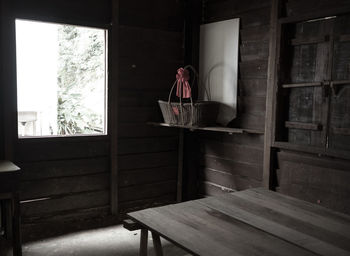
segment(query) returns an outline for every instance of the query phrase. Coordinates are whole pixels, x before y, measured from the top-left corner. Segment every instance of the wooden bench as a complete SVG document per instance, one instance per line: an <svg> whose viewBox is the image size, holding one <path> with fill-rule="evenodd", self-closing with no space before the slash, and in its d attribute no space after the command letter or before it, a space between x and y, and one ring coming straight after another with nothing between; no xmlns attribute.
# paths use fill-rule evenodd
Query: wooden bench
<svg viewBox="0 0 350 256"><path fill-rule="evenodd" d="M20 169L15 165L12 162L0 160L0 200L2 207L1 209L4 217L5 231L5 237L11 241L13 249L13 256L22 256L21 242L20 221L19 191L19 173Z"/></svg>
<svg viewBox="0 0 350 256"><path fill-rule="evenodd" d="M142 228L140 255L147 255L147 230L152 231L157 256L162 255L159 235L177 245L193 255L212 256L258 255L265 256L277 255L288 256L309 256L313 255L332 256L350 256L350 216L327 209L320 206L303 201L261 188L257 188L238 192L230 193L221 196L202 199L129 213L128 215L134 222L128 222L135 228Z"/></svg>

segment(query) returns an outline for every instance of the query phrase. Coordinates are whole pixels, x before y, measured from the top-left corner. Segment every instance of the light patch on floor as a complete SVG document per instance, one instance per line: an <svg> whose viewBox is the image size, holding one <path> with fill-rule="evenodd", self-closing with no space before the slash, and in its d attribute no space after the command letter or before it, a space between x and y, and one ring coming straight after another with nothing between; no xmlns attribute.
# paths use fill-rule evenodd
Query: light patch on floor
<svg viewBox="0 0 350 256"><path fill-rule="evenodd" d="M139 256L140 231L129 231L125 229L120 225L115 226L85 231L39 241L23 244L23 256L113 256ZM167 241L162 240L162 243L165 256L182 256L189 254ZM152 237L149 232L148 251L151 256L155 255L153 248Z"/></svg>

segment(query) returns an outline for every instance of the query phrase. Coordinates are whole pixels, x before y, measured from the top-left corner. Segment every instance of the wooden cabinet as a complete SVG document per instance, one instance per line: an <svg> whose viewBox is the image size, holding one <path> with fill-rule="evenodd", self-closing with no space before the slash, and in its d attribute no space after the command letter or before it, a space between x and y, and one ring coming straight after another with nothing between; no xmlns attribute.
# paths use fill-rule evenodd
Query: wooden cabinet
<svg viewBox="0 0 350 256"><path fill-rule="evenodd" d="M276 108L282 113L277 121L277 141L287 142L294 145L319 148L325 151L339 151L350 150L350 64L350 15L345 15L328 17L296 23L285 24L282 28L279 80L279 96Z"/></svg>

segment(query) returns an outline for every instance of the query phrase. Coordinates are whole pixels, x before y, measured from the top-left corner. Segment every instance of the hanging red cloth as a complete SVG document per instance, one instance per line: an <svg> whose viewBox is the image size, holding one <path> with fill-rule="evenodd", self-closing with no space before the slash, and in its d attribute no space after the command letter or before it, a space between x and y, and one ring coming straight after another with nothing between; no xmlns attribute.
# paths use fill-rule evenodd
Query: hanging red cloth
<svg viewBox="0 0 350 256"><path fill-rule="evenodd" d="M187 70L183 68L179 68L177 71L176 77L177 83L177 91L176 93L177 97L188 98L192 97L191 96L191 88L189 82L188 82L190 78L188 70ZM181 92L181 87L182 89L182 95Z"/></svg>

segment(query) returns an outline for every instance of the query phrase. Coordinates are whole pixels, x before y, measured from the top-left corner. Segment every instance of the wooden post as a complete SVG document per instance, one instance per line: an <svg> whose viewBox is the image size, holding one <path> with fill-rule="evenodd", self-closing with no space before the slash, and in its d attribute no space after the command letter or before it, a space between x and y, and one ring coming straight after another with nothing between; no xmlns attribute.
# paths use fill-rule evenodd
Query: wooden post
<svg viewBox="0 0 350 256"><path fill-rule="evenodd" d="M17 137L17 97L16 74L16 53L15 26L14 5L13 1L0 1L2 14L1 12L0 18L1 34L0 38L1 42L1 63L2 69L0 85L4 94L0 96L2 101L4 124L4 158L8 160L14 160L14 154Z"/></svg>
<svg viewBox="0 0 350 256"><path fill-rule="evenodd" d="M153 232L152 231L152 235L153 243L154 247L156 256L163 256L163 254L161 242L159 235Z"/></svg>
<svg viewBox="0 0 350 256"><path fill-rule="evenodd" d="M269 51L268 67L267 82L266 105L265 132L264 143L263 178L263 186L267 188L271 188L271 179L270 175L271 171L271 163L272 153L271 148L274 141L275 133L276 102L277 98L277 82L279 55L279 48L280 40L281 26L278 21L281 11L282 0L271 0L270 32Z"/></svg>
<svg viewBox="0 0 350 256"><path fill-rule="evenodd" d="M146 229L141 229L140 246L140 256L147 256L148 244L148 230Z"/></svg>
<svg viewBox="0 0 350 256"><path fill-rule="evenodd" d="M180 127L179 136L178 155L178 164L177 183L177 202L181 202L182 201L182 197L183 181L182 183L183 177L183 161L184 143L184 129Z"/></svg>
<svg viewBox="0 0 350 256"><path fill-rule="evenodd" d="M21 220L20 215L20 208L19 193L17 192L16 191L13 195L12 201L13 217L12 215L13 237L13 255L16 256L21 256L22 254L21 241L21 233L20 224Z"/></svg>
<svg viewBox="0 0 350 256"><path fill-rule="evenodd" d="M117 114L118 92L118 80L119 68L118 63L119 61L118 56L119 46L118 42L119 38L119 0L112 0L112 25L111 34L109 38L109 64L111 70L109 72L109 80L110 82L108 86L109 90L108 96L108 100L109 124L108 130L110 137L110 170L111 174L110 187L110 198L111 212L114 216L119 214L118 205L118 172L117 163L118 159L117 144Z"/></svg>
<svg viewBox="0 0 350 256"><path fill-rule="evenodd" d="M12 206L12 202L11 198L7 198L9 199L4 200L4 205L3 203L5 210L4 208L5 212L5 232L6 238L12 241L13 239L13 228L12 221L13 215Z"/></svg>

